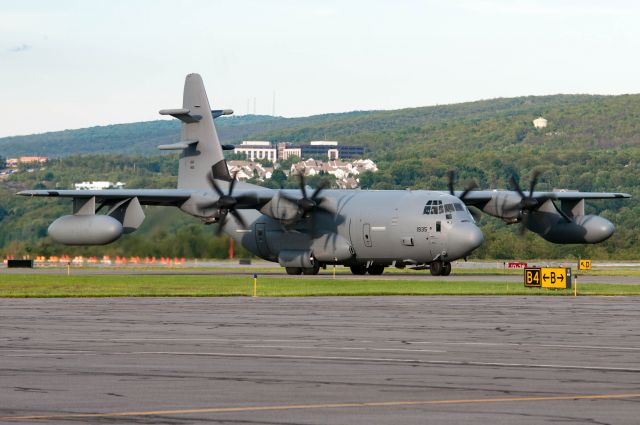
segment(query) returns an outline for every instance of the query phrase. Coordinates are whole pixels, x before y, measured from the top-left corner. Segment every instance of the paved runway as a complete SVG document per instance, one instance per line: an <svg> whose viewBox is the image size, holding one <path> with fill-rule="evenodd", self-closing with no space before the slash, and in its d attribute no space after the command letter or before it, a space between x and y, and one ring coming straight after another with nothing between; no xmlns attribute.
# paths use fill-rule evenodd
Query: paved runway
<svg viewBox="0 0 640 425"><path fill-rule="evenodd" d="M0 423L102 423L341 424L509 424L576 423L637 424L640 413L640 307L637 298L561 297L314 297L306 298L278 298L0 299Z"/></svg>

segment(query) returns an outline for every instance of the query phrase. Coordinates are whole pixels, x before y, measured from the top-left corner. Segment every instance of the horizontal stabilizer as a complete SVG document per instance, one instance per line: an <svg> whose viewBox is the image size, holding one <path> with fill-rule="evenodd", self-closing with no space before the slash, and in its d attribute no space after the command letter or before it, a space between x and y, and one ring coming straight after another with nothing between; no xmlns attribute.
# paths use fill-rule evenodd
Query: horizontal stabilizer
<svg viewBox="0 0 640 425"><path fill-rule="evenodd" d="M214 119L219 117L223 115L230 115L234 113L235 112L231 109L225 109L221 110L212 110L211 112Z"/></svg>
<svg viewBox="0 0 640 425"><path fill-rule="evenodd" d="M198 143L197 139L196 141L182 141L177 143L160 145L159 144L158 149L163 150L182 150L188 148L190 145Z"/></svg>
<svg viewBox="0 0 640 425"><path fill-rule="evenodd" d="M189 109L183 108L176 109L164 109L159 111L159 115L169 115L180 120L185 123L189 124L190 123L194 123L198 122L202 119L202 115L192 115Z"/></svg>

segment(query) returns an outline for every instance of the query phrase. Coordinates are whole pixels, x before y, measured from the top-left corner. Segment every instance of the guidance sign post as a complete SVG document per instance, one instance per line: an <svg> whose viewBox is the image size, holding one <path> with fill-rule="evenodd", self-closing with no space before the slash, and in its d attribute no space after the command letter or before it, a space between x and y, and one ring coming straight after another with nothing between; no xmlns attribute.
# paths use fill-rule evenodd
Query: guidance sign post
<svg viewBox="0 0 640 425"><path fill-rule="evenodd" d="M524 283L525 287L536 287L562 289L571 288L571 268L556 268L542 267L540 268L526 268L524 271Z"/></svg>

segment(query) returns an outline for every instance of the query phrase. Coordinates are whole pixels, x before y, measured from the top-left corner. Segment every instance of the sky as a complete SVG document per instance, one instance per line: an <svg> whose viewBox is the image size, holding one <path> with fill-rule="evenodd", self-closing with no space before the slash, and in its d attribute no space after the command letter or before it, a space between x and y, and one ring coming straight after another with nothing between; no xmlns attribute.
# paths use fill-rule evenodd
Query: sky
<svg viewBox="0 0 640 425"><path fill-rule="evenodd" d="M391 109L454 103L502 97L564 93L615 94L640 93L640 1L549 0L335 1L280 0L260 1L119 0L99 1L70 1L0 0L0 137L158 119L160 109L181 107L184 76L195 71L203 77L212 108L232 108L237 115L252 113L291 117L356 110Z"/></svg>

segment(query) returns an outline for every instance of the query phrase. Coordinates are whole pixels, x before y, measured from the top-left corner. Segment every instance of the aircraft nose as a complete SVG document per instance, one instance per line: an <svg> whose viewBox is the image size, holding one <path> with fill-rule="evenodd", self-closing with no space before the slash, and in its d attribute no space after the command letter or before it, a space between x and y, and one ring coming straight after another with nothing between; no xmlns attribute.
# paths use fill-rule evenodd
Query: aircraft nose
<svg viewBox="0 0 640 425"><path fill-rule="evenodd" d="M448 236L447 257L449 261L467 256L474 250L480 246L484 240L483 232L474 224L469 222L462 222L460 223L456 223L448 232Z"/></svg>

